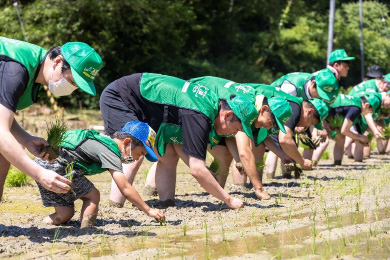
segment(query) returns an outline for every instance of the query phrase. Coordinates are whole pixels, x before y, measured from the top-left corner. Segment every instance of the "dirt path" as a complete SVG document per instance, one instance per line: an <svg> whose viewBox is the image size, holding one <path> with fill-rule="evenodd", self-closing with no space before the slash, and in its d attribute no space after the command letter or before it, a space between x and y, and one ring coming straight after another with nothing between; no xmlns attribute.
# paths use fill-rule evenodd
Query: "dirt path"
<svg viewBox="0 0 390 260"><path fill-rule="evenodd" d="M97 227L82 229L78 229L80 202L77 202L77 211L74 218L68 225L54 227L43 224L42 219L52 211L42 206L38 190L33 182L31 186L20 188L5 188L5 202L0 203L0 254L3 259L13 258L22 259L86 259L91 258L114 259L156 258L214 259L218 258L279 259L295 258L300 259L328 259L340 257L347 259L363 258L382 259L390 255L390 189L389 182L390 157L374 155L363 163L355 163L345 158L345 165L338 167L330 167L330 160L321 162L317 170L309 172L305 172L306 176L298 180L277 179L273 180L265 180L265 187L272 197L269 201L258 201L250 190L240 190L228 185L226 189L246 202L245 208L236 211L228 210L226 206L204 192L195 179L191 177L186 166L180 163L176 196L177 207L164 209L168 220L166 226L161 226L128 203L121 209L110 208L108 202L110 175L105 173L91 178L100 191L102 199ZM144 164L137 176L135 186L138 191L142 191L146 171L150 164ZM158 203L156 197L143 197L149 205L157 207Z"/></svg>

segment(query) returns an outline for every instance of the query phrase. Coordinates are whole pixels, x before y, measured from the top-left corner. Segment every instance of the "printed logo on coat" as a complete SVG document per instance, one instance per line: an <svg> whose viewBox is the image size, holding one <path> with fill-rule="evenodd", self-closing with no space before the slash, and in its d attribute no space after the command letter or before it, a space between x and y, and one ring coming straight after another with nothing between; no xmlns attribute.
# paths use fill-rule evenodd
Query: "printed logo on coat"
<svg viewBox="0 0 390 260"><path fill-rule="evenodd" d="M177 141L177 137L170 137L170 140L173 141L171 142L175 144L179 144L181 143Z"/></svg>
<svg viewBox="0 0 390 260"><path fill-rule="evenodd" d="M200 97L199 96L203 98L204 99L209 89L202 85L198 84L196 84L193 89L192 91L194 92L196 97Z"/></svg>
<svg viewBox="0 0 390 260"><path fill-rule="evenodd" d="M253 88L247 85L239 84L240 85L235 86L236 91L239 92L241 89L242 91L242 93L245 94L249 92L249 91Z"/></svg>

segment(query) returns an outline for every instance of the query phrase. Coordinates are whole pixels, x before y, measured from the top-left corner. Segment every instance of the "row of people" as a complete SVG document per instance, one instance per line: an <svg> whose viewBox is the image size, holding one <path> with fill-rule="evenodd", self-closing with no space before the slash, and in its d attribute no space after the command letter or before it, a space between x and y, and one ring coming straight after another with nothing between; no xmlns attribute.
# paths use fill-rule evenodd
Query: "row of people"
<svg viewBox="0 0 390 260"><path fill-rule="evenodd" d="M77 87L91 95L96 95L93 80L102 66L102 59L88 44L76 42L55 47L48 51L28 43L0 37L0 109L4 116L0 125L0 130L4 137L0 142L0 196L10 163L35 179L38 183L45 206L54 206L56 211L45 220L50 224L59 224L68 221L74 214L74 200L79 198L84 201L81 214L82 226L93 224L98 211L99 191L83 176L109 170L113 178L110 200L113 205L122 206L126 198L150 216L158 220L164 220L164 214L159 210L148 207L131 185L144 157L156 163L148 177L148 185L156 187L163 207L174 205L177 163L180 157L188 166L191 173L205 190L228 205L232 209L243 207L243 201L232 196L223 189L232 159L237 163L241 163L254 188L256 196L261 199L268 199L269 195L262 187L262 169L260 163L266 149L286 162L293 161L301 165L302 169L308 170L312 168L311 160L303 158L299 152L294 137L294 132L310 128L312 136L318 131L329 127L325 120L328 115L345 115L347 124L340 132L345 135L355 119L348 116L341 107L358 107L362 116L386 106L389 97L371 93L352 99L339 94L338 77L345 75L345 69L350 59L342 49L333 53L336 58L333 69L327 68L314 73L290 73L269 85L249 83L237 83L230 80L208 76L187 80L159 74L149 73L135 74L118 79L105 88L100 99L100 107L104 122L105 133L109 138L92 131L69 131L62 145L60 156L54 163L47 163L48 156L40 150L48 143L40 138L31 136L20 127L14 119L15 111L27 107L35 102L41 85L48 85L55 96L70 95ZM205 163L207 150L213 155L219 166L216 178ZM43 160L37 159L35 163L24 154L17 142L27 147L30 152ZM372 117L366 117L367 125L375 132L375 124ZM363 142L362 136L348 132L348 136ZM74 167L70 174L66 168L70 163ZM75 175L71 183L66 176Z"/></svg>

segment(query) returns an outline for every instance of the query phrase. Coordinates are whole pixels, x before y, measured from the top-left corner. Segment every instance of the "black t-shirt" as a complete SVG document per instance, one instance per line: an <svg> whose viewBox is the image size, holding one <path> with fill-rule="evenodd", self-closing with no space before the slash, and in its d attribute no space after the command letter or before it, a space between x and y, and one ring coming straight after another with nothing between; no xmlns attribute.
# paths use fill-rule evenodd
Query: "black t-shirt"
<svg viewBox="0 0 390 260"><path fill-rule="evenodd" d="M351 120L352 122L357 118L359 117L361 113L361 109L359 107L355 106L339 106L341 107L331 108L330 107L329 113L329 117L335 117L336 115L340 115Z"/></svg>
<svg viewBox="0 0 390 260"><path fill-rule="evenodd" d="M126 105L130 110L134 111L138 119L149 124L153 129L157 131L163 122L182 126L183 144L183 151L188 155L204 160L206 159L208 136L211 130L211 120L204 114L190 109L182 108L171 105L156 103L143 98L140 92L141 73L123 77L115 81L115 84L119 94Z"/></svg>
<svg viewBox="0 0 390 260"><path fill-rule="evenodd" d="M27 71L25 67L18 63L13 61L8 61L0 60L0 104L1 104L16 113L17 106L20 98L23 94L28 84L29 76Z"/></svg>
<svg viewBox="0 0 390 260"><path fill-rule="evenodd" d="M301 108L297 103L290 101L288 101L292 109L292 115L289 120L285 123L285 127L286 126L291 129L290 130L294 131L294 130L298 123L300 119L301 113Z"/></svg>
<svg viewBox="0 0 390 260"><path fill-rule="evenodd" d="M351 120L354 123L355 119L356 120L356 121L354 125L356 126L356 129L359 134L362 134L362 132L359 122L360 124L360 120L357 120L356 119L361 116L361 108L360 108L356 106L340 106L342 107L330 108L328 117L335 117L336 115L340 115Z"/></svg>

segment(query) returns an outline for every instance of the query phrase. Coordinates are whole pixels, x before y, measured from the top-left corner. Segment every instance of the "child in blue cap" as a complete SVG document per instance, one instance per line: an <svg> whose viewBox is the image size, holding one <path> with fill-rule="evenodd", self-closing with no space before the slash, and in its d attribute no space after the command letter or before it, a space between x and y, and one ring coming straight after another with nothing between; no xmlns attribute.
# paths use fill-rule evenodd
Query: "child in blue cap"
<svg viewBox="0 0 390 260"><path fill-rule="evenodd" d="M119 189L128 200L149 216L159 221L164 221L164 215L160 210L151 208L144 202L137 192L127 180L122 172L122 163L127 164L139 159L140 156L144 156L149 160L153 162L157 161L157 157L153 150L155 138L155 132L148 124L138 121L127 122L120 131L115 132L112 139L93 130L76 129L67 131L64 139L61 144L60 155L53 164L37 158L36 162L43 167L56 172L72 181L71 190L65 194L58 194L48 190L37 182L45 208L46 207L55 207L55 212L44 219L46 223L56 225L65 223L73 217L74 213L74 200L81 199L83 203L80 215L81 223L81 228L94 225L96 220L100 198L99 192L93 184L84 176L101 173L108 170Z"/></svg>

